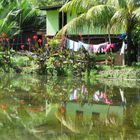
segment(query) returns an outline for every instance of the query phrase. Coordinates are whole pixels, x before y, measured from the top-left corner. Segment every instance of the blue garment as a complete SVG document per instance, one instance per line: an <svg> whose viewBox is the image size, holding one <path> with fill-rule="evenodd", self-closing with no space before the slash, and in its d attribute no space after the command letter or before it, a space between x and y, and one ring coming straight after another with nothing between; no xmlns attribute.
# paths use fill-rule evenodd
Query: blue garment
<svg viewBox="0 0 140 140"><path fill-rule="evenodd" d="M120 39L124 40L125 38L126 40L127 35L128 34L124 33L120 35Z"/></svg>

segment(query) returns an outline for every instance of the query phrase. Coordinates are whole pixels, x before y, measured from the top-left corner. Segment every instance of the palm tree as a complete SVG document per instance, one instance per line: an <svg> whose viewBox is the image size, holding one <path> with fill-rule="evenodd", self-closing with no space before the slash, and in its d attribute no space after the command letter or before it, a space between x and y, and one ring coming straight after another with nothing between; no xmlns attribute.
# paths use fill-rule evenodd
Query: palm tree
<svg viewBox="0 0 140 140"><path fill-rule="evenodd" d="M116 32L120 32L125 31L127 34L127 42L128 46L127 51L127 57L128 65L131 65L133 60L132 59L132 52L135 51L133 46L132 39L132 33L134 29L140 22L140 1L138 0L71 0L71 1L65 4L60 10L61 11L68 12L77 15L77 17L72 20L65 26L60 30L59 34L63 34L70 29L75 28L76 30L81 29L81 28L83 24L87 24L90 28L94 28L100 26L103 30L103 28L107 29L108 33L112 32L112 31Z"/></svg>

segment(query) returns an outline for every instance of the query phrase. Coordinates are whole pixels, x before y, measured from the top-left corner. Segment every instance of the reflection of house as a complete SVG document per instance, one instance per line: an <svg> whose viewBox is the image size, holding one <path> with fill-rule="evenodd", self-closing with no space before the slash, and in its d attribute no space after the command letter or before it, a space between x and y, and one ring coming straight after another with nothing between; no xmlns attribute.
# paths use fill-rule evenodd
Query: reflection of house
<svg viewBox="0 0 140 140"><path fill-rule="evenodd" d="M77 113L77 117L79 113L80 117L82 113L84 119L89 120L91 120L92 117L100 115L98 116L102 116L107 115L112 113L117 115L118 116L122 118L123 116L123 107L121 106L104 105L102 104L90 104L92 105L86 104L82 106L80 104L74 103L68 103L67 106L67 117L75 117Z"/></svg>
<svg viewBox="0 0 140 140"><path fill-rule="evenodd" d="M124 110L123 106L103 105L105 104L86 104L82 106L78 103L74 102L70 102L66 104L65 113L66 111L65 117L67 118L63 118L67 120L69 119L74 121L75 120L79 120L90 121L94 119L100 119L98 118L102 119L104 117L109 115L110 114L114 114L119 117L118 118L122 120L123 116L123 108ZM48 115L48 117L51 116L51 119L52 121L52 117L56 115L53 115L54 113L59 111L60 110L60 106L57 110L56 106L55 108L52 108L52 109ZM53 119L54 121L55 119L55 118ZM63 112L62 115L63 117ZM60 111L59 113L61 113Z"/></svg>

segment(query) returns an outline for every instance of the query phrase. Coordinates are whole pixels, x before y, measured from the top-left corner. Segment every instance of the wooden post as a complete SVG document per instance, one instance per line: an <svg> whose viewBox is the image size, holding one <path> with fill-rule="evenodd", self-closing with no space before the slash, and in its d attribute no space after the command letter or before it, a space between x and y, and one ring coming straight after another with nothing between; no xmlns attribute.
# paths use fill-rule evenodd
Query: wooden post
<svg viewBox="0 0 140 140"><path fill-rule="evenodd" d="M140 40L138 43L138 59L137 57L139 63L140 61Z"/></svg>

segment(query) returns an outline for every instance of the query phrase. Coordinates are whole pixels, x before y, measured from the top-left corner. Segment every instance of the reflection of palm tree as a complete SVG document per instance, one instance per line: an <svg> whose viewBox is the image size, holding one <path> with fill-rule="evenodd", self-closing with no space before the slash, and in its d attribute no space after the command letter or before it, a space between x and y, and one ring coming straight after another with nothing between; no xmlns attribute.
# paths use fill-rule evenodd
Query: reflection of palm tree
<svg viewBox="0 0 140 140"><path fill-rule="evenodd" d="M62 118L57 112L56 114L56 118L67 128L74 133L79 133L78 127L77 129L75 126L75 122L74 124L73 120L69 119L71 118L67 119L67 121L63 119L65 118Z"/></svg>
<svg viewBox="0 0 140 140"><path fill-rule="evenodd" d="M59 113L62 119L66 120L66 102L64 101L62 101L58 109L58 113Z"/></svg>

